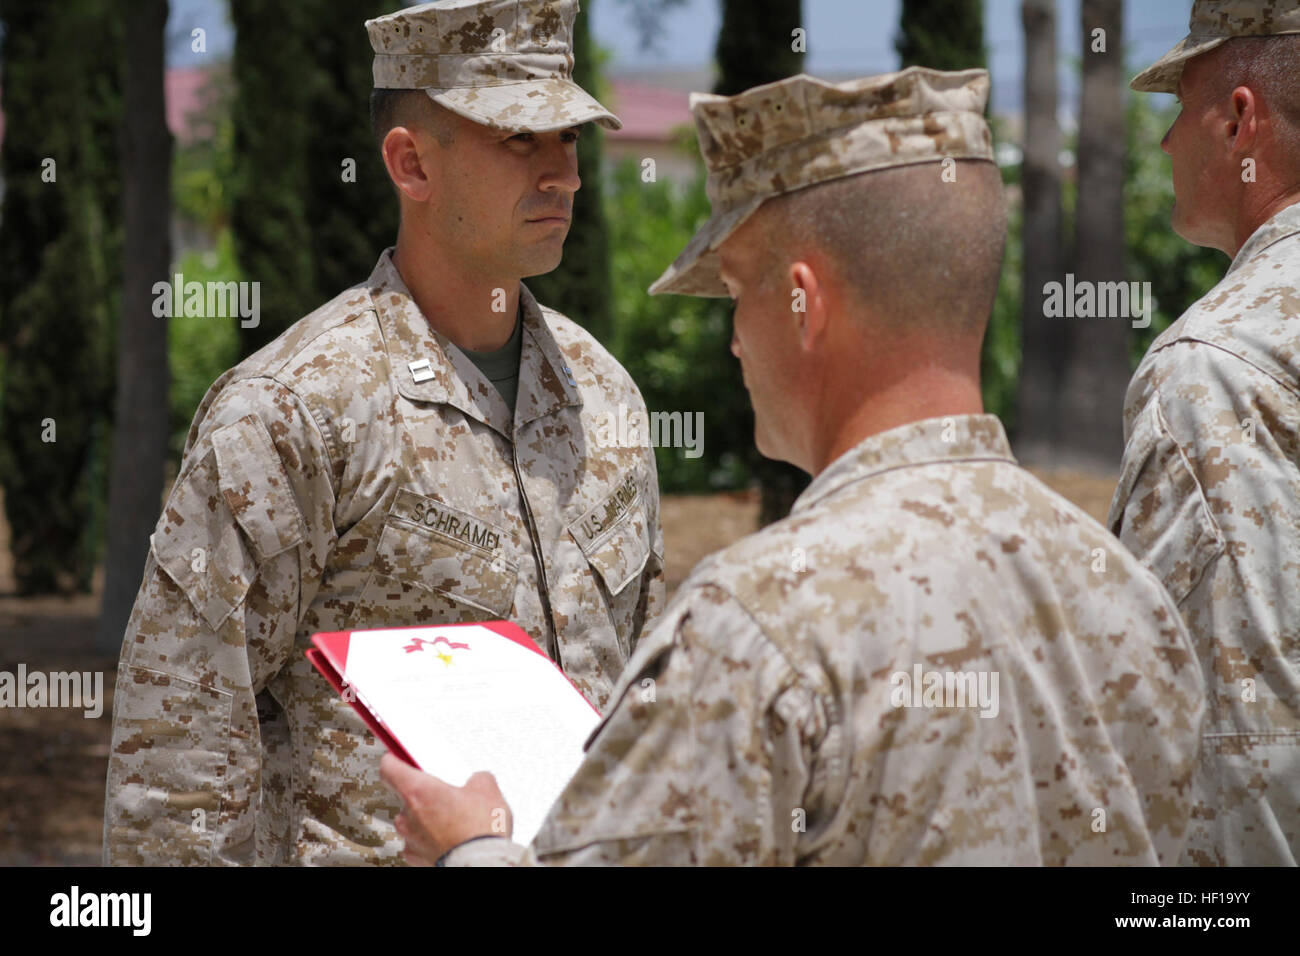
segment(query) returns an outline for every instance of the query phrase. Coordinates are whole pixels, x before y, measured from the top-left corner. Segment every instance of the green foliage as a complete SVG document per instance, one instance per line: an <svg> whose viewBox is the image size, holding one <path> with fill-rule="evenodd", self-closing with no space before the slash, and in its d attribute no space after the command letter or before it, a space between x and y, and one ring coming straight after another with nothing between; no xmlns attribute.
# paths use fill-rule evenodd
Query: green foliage
<svg viewBox="0 0 1300 956"><path fill-rule="evenodd" d="M174 153L172 185L174 213L217 238L211 251L189 251L173 264L171 273L180 272L187 281L242 281L230 224L231 191L236 169L232 107L235 96L233 79L227 66L215 66L201 92L199 109L188 120L197 135ZM170 376L170 424L168 453L171 463L178 465L193 415L211 383L240 359L239 319L227 317L189 317L179 315L169 319L168 338Z"/></svg>
<svg viewBox="0 0 1300 956"><path fill-rule="evenodd" d="M730 351L730 301L673 295L649 296L645 290L675 258L710 212L701 174L685 191L666 181L645 183L636 160L626 159L614 169L607 195L607 215L611 231L615 326L611 349L641 388L649 411L704 413L703 456L687 459L681 449L663 448L656 450L661 486L665 492L700 491L747 485L755 452L752 446L752 410L740 379L738 363Z"/></svg>
<svg viewBox="0 0 1300 956"><path fill-rule="evenodd" d="M179 462L189 427L200 402L211 384L239 360L238 318L178 315L170 319L168 340L171 375L170 402L171 434L168 452L173 460ZM242 277L235 257L233 240L228 229L219 235L215 250L208 252L191 252L182 257L173 270L184 275L186 282L241 281Z"/></svg>
<svg viewBox="0 0 1300 956"><path fill-rule="evenodd" d="M1169 223L1174 201L1170 159L1160 147L1161 139L1178 114L1176 105L1160 113L1152 107L1150 95L1130 95L1127 111L1128 147L1126 161L1125 224L1129 281L1149 281L1157 305L1149 329L1135 331L1130 340L1132 362L1135 367L1156 337L1221 279L1229 263L1222 252L1193 245L1175 234Z"/></svg>
<svg viewBox="0 0 1300 956"><path fill-rule="evenodd" d="M177 215L201 226L211 235L220 234L229 224L230 186L234 171L234 128L230 108L234 97L234 85L228 66L214 67L199 94L200 104L188 121L196 136L174 150L172 174L173 211Z"/></svg>
<svg viewBox="0 0 1300 956"><path fill-rule="evenodd" d="M112 336L121 290L121 206L118 135L122 104L121 11L107 0L71 0L61 5L5 0L0 5L4 27L2 84L6 131L1 158L5 190L0 222L0 348L7 371L0 406L0 464L18 590L25 594L88 588L101 534L107 423L113 392ZM55 181L42 180L45 159L54 160ZM42 440L52 426L54 441Z"/></svg>

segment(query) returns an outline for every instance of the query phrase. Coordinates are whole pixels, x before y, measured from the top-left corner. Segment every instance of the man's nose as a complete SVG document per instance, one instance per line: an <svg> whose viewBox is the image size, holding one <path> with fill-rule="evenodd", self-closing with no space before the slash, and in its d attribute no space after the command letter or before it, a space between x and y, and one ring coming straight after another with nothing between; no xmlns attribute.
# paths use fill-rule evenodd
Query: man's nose
<svg viewBox="0 0 1300 956"><path fill-rule="evenodd" d="M545 167L539 183L539 189L546 191L574 193L581 187L581 180L578 172L576 152L566 147L565 143L557 141L549 146L545 151Z"/></svg>
<svg viewBox="0 0 1300 956"><path fill-rule="evenodd" d="M738 338L734 328L730 343L730 349L733 355L738 359L740 358L740 348Z"/></svg>
<svg viewBox="0 0 1300 956"><path fill-rule="evenodd" d="M1172 155L1170 147L1170 140L1173 129L1172 124L1171 126L1164 136L1161 141L1161 149L1167 154Z"/></svg>

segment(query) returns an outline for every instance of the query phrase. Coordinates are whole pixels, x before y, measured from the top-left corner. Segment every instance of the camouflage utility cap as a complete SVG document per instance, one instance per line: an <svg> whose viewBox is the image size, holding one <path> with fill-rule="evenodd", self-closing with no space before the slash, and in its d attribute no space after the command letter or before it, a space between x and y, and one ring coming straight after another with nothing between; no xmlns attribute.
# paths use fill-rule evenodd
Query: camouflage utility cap
<svg viewBox="0 0 1300 956"><path fill-rule="evenodd" d="M375 89L422 89L440 105L479 124L523 132L544 132L594 121L614 130L621 127L621 121L570 79L574 61L571 45L574 21L579 9L577 0L437 0L365 22L374 55L373 76Z"/></svg>
<svg viewBox="0 0 1300 956"><path fill-rule="evenodd" d="M1265 36L1300 33L1300 0L1195 0L1190 17L1188 35L1167 54L1132 80L1131 87L1137 91L1175 93L1184 66L1191 59L1214 49L1233 37Z"/></svg>
<svg viewBox="0 0 1300 956"><path fill-rule="evenodd" d="M914 66L903 71L834 84L803 74L727 97L695 93L690 98L700 146L708 170L707 189L713 213L666 272L650 288L650 292L720 297L728 294L719 274L717 248L769 198L853 174L951 158L993 161L991 134L983 116L990 81L986 70L947 72Z"/></svg>

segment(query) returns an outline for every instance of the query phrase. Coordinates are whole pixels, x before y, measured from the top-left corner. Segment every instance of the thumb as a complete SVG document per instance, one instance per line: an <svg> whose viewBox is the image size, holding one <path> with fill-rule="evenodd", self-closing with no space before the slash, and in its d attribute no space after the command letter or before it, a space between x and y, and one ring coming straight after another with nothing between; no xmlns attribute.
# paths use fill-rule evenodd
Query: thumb
<svg viewBox="0 0 1300 956"><path fill-rule="evenodd" d="M497 787L498 785L493 774L488 771L476 771L467 779L466 786L473 784L477 786Z"/></svg>

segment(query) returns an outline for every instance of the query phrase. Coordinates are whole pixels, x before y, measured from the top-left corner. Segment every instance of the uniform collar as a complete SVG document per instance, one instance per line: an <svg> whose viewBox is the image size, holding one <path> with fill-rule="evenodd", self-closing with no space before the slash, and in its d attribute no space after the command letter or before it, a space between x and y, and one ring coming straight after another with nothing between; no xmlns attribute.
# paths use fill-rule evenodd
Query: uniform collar
<svg viewBox="0 0 1300 956"><path fill-rule="evenodd" d="M1281 240L1300 233L1300 201L1281 210L1257 229L1237 253L1226 274L1230 274L1263 252L1269 247Z"/></svg>
<svg viewBox="0 0 1300 956"><path fill-rule="evenodd" d="M511 439L514 433L509 409L495 387L460 349L442 334L432 329L394 266L391 247L382 253L366 284L376 312L398 392L411 401L449 404ZM521 283L522 343L514 426L522 426L566 406L582 406L582 397L537 301Z"/></svg>
<svg viewBox="0 0 1300 956"><path fill-rule="evenodd" d="M819 474L795 502L791 514L806 510L850 484L890 470L933 463L981 460L1000 460L1016 464L1000 420L995 415L981 414L942 417L913 422L869 437L840 456Z"/></svg>

